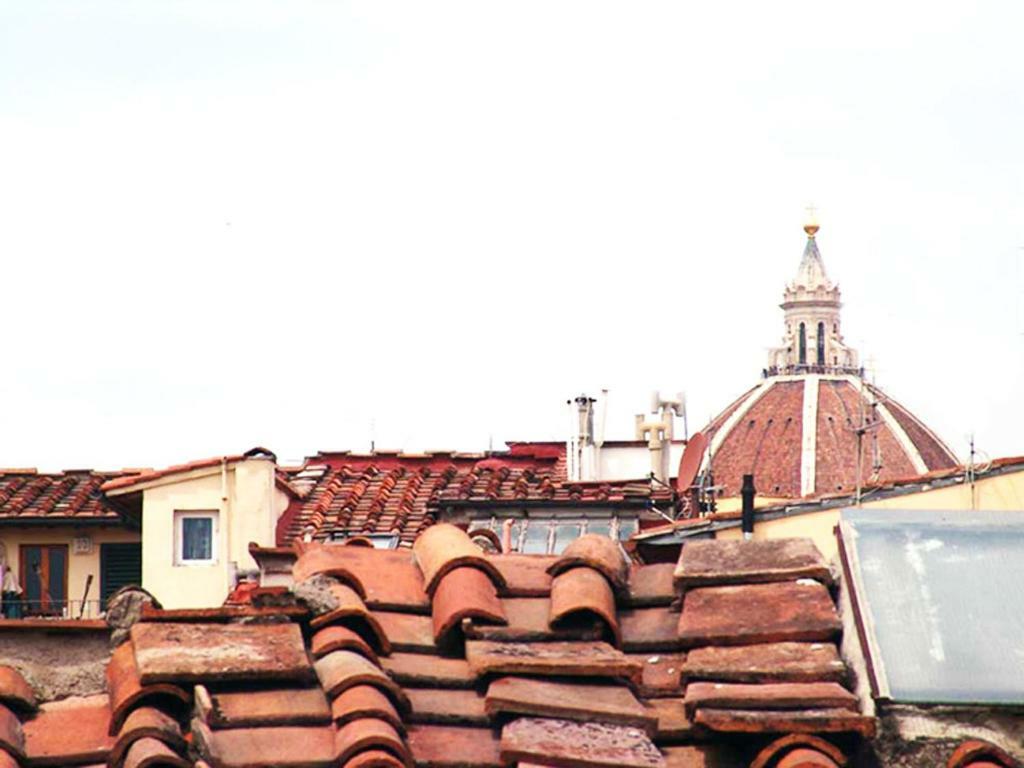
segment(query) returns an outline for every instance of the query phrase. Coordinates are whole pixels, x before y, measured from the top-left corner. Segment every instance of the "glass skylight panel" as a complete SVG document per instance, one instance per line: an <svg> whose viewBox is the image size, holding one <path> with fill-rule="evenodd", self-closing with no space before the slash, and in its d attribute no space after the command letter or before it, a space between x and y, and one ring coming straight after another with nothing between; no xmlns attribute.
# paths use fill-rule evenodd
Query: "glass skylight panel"
<svg viewBox="0 0 1024 768"><path fill-rule="evenodd" d="M841 514L840 532L846 584L857 607L858 626L866 641L874 694L882 699L910 703L987 704L1023 704L1024 695L1024 512L947 512L879 510L847 510Z"/></svg>

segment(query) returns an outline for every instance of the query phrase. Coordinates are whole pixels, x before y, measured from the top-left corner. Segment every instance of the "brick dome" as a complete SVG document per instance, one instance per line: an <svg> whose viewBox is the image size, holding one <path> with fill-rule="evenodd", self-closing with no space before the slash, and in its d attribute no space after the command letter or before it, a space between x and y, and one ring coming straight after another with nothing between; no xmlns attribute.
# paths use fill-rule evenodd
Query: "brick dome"
<svg viewBox="0 0 1024 768"><path fill-rule="evenodd" d="M881 482L954 467L959 463L953 453L926 425L882 391L852 374L800 374L768 377L731 404L704 429L710 436L710 449L705 468L710 464L714 480L726 496L739 495L743 474L753 474L759 495L794 498L854 491L857 481L858 431L862 431L861 445L862 483Z"/></svg>
<svg viewBox="0 0 1024 768"><path fill-rule="evenodd" d="M905 408L865 380L857 351L848 346L842 337L840 310L842 305L839 287L829 279L816 241L817 221L805 226L807 240L796 276L786 285L780 307L784 313L783 345L770 350L762 382L735 401L703 430L711 439L703 469L711 468L714 482L728 496L739 495L743 474L752 474L760 495L793 498L854 491L858 478L858 444L860 449L860 479L864 484L908 477L958 465L956 457L937 436Z"/></svg>

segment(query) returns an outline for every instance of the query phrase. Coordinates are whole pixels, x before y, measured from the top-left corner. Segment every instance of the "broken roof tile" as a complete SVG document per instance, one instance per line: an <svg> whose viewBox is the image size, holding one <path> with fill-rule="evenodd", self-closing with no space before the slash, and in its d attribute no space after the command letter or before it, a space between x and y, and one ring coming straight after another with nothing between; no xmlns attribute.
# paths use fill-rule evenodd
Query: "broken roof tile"
<svg viewBox="0 0 1024 768"><path fill-rule="evenodd" d="M455 568L465 566L476 567L490 576L492 583L501 588L505 588L505 578L497 568L472 541L464 530L448 523L438 523L426 529L416 540L413 545L413 552L424 577L426 593L431 596L436 589L442 576Z"/></svg>
<svg viewBox="0 0 1024 768"><path fill-rule="evenodd" d="M145 737L132 742L122 763L115 762L111 765L118 766L123 765L123 768L193 768L191 761L183 758L165 743L155 738Z"/></svg>
<svg viewBox="0 0 1024 768"><path fill-rule="evenodd" d="M454 635L458 634L464 619L473 619L475 623L504 625L508 622L495 588L488 575L475 567L459 567L449 571L442 576L433 597L432 613L434 638L439 647L449 645Z"/></svg>
<svg viewBox="0 0 1024 768"><path fill-rule="evenodd" d="M483 698L473 690L417 688L410 688L407 692L411 702L412 710L409 722L418 723L450 724L457 725L487 725L489 721Z"/></svg>
<svg viewBox="0 0 1024 768"><path fill-rule="evenodd" d="M37 707L37 702L34 692L21 674L12 667L0 664L0 702L19 713L28 713L34 711Z"/></svg>
<svg viewBox="0 0 1024 768"><path fill-rule="evenodd" d="M370 685L376 687L389 696L396 707L401 713L409 710L409 703L405 692L389 677L384 672L361 655L348 651L335 651L326 655L315 662L316 672L328 697L334 698L349 688L359 685Z"/></svg>
<svg viewBox="0 0 1024 768"><path fill-rule="evenodd" d="M685 588L692 587L789 581L801 578L812 578L831 585L832 579L827 563L811 539L806 538L748 540L710 539L689 541L683 546L675 573L676 583Z"/></svg>
<svg viewBox="0 0 1024 768"><path fill-rule="evenodd" d="M686 593L679 624L679 635L687 646L712 645L736 645L790 641L821 641L835 638L841 632L841 623L826 587L817 581L803 580L794 582L695 588Z"/></svg>
<svg viewBox="0 0 1024 768"><path fill-rule="evenodd" d="M866 738L873 738L876 726L874 718L851 712L845 709L769 710L698 708L694 717L694 722L714 731L738 733L837 733L848 732L857 733Z"/></svg>
<svg viewBox="0 0 1024 768"><path fill-rule="evenodd" d="M666 764L663 756L642 729L596 723L580 723L564 720L524 717L512 721L503 727L501 741L501 758L508 762L527 761L550 766L593 768L605 766L609 768L663 768Z"/></svg>
<svg viewBox="0 0 1024 768"><path fill-rule="evenodd" d="M858 701L856 696L834 682L755 684L694 682L687 685L685 695L685 705L691 717L696 708L734 709L847 709L854 712L858 712Z"/></svg>
<svg viewBox="0 0 1024 768"><path fill-rule="evenodd" d="M679 613L667 607L650 607L619 611L618 615L622 636L622 648L628 652L657 651L668 651L679 650L684 646L678 633Z"/></svg>
<svg viewBox="0 0 1024 768"><path fill-rule="evenodd" d="M361 752L372 749L382 750L390 753L401 760L410 768L412 768L412 758L401 736L395 728L386 721L370 717L365 717L346 723L338 728L335 737L335 757L337 764L343 765L349 760Z"/></svg>
<svg viewBox="0 0 1024 768"><path fill-rule="evenodd" d="M130 635L142 684L166 682L191 683L209 681L252 680L287 680L304 681L312 679L313 673L303 642L300 628L294 624L187 624L139 623L132 627Z"/></svg>
<svg viewBox="0 0 1024 768"><path fill-rule="evenodd" d="M846 676L846 668L839 656L838 650L833 643L810 643L782 642L735 647L708 647L690 650L683 664L683 675L685 680L711 680L752 683L778 683L795 682L840 681Z"/></svg>
<svg viewBox="0 0 1024 768"><path fill-rule="evenodd" d="M381 659L382 668L398 683L403 686L438 688L473 688L477 676L471 670L467 661L461 658L445 658L413 653L396 653Z"/></svg>
<svg viewBox="0 0 1024 768"><path fill-rule="evenodd" d="M523 715L558 718L584 722L597 722L641 728L651 736L656 733L657 717L644 707L626 686L528 679L516 677L505 677L491 681L486 694L486 711L490 716Z"/></svg>
<svg viewBox="0 0 1024 768"><path fill-rule="evenodd" d="M486 674L529 674L547 676L614 678L620 677L639 682L642 666L605 642L571 642L505 643L485 641L466 641L466 656L472 670L479 675Z"/></svg>
<svg viewBox="0 0 1024 768"><path fill-rule="evenodd" d="M114 744L114 740L108 732L111 715L108 695L102 694L85 697L73 697L41 705L35 716L23 723L25 738L25 749L32 766L64 766L82 763L105 762Z"/></svg>
<svg viewBox="0 0 1024 768"><path fill-rule="evenodd" d="M575 567L586 566L596 569L606 577L616 594L628 595L629 566L618 541L598 534L586 534L570 542L559 558L547 570L553 576Z"/></svg>
<svg viewBox="0 0 1024 768"><path fill-rule="evenodd" d="M500 768L502 764L498 740L490 728L434 725L418 725L409 727L407 741L418 768Z"/></svg>
<svg viewBox="0 0 1024 768"><path fill-rule="evenodd" d="M229 729L213 731L201 720L192 720L192 732L195 745L199 754L217 768L252 768L256 766L274 765L278 768L333 768L336 764L335 757L334 728L329 726L297 726Z"/></svg>
<svg viewBox="0 0 1024 768"><path fill-rule="evenodd" d="M340 726L357 719L368 717L383 720L400 732L404 732L404 725L390 698L379 687L363 684L350 687L341 692L331 703L330 710L335 723Z"/></svg>
<svg viewBox="0 0 1024 768"><path fill-rule="evenodd" d="M561 572L553 578L551 596L551 609L549 624L554 628L571 628L578 620L590 621L597 620L603 622L606 628L606 639L610 640L616 647L621 647L622 639L616 612L615 599L611 586L603 574L591 567L575 567Z"/></svg>
<svg viewBox="0 0 1024 768"><path fill-rule="evenodd" d="M258 727L292 725L320 725L329 723L331 719L330 709L323 691L319 687L299 688L271 688L262 690L212 691L199 684L195 688L196 714L214 730L229 728Z"/></svg>

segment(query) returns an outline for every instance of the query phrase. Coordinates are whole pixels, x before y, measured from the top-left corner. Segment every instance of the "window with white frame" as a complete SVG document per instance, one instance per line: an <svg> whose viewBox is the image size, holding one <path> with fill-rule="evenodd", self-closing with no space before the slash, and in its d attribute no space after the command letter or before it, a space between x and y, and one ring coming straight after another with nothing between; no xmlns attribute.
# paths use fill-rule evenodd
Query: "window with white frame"
<svg viewBox="0 0 1024 768"><path fill-rule="evenodd" d="M210 565L217 562L217 546L218 512L214 511L176 511L174 523L175 531L175 565Z"/></svg>
<svg viewBox="0 0 1024 768"><path fill-rule="evenodd" d="M513 551L529 554L560 554L573 540L586 533L596 534L623 541L628 539L638 528L637 517L614 515L594 517L532 515L528 517L514 517L510 533ZM500 535L506 516L489 516L472 520L469 527L470 533L477 529L486 529L494 531Z"/></svg>

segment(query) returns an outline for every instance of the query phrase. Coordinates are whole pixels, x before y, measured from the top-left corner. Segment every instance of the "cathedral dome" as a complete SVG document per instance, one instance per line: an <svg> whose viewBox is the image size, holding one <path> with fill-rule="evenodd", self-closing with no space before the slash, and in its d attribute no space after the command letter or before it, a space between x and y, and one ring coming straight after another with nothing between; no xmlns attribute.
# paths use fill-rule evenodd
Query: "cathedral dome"
<svg viewBox="0 0 1024 768"><path fill-rule="evenodd" d="M818 226L807 228L807 243L796 278L786 286L782 306L786 317L783 346L771 350L761 382L732 403L703 430L711 440L704 469L710 468L714 483L725 496L739 495L743 474L752 474L759 495L792 498L851 492L858 485L885 481L957 466L957 458L936 434L898 402L864 379L857 352L846 345L840 332L840 289L828 279L815 239Z"/></svg>

